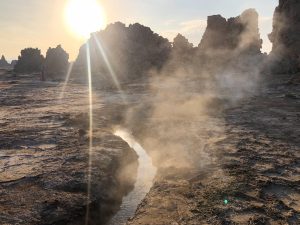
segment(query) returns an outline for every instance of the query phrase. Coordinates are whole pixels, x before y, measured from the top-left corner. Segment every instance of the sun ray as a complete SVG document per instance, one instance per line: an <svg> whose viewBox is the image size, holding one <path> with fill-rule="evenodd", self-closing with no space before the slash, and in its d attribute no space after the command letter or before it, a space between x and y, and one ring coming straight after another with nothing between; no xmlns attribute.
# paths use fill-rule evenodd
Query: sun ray
<svg viewBox="0 0 300 225"><path fill-rule="evenodd" d="M94 39L102 57L106 65L110 75L114 83L121 95L123 102L126 102L126 98L116 74L113 69L109 61L106 53L102 45L101 41L97 38L96 34L92 34L92 36Z"/></svg>
<svg viewBox="0 0 300 225"><path fill-rule="evenodd" d="M93 94L92 85L92 81L91 66L90 49L88 41L86 44L87 69L88 80L89 98L89 143L88 162L88 175L87 194L87 204L86 215L85 224L88 225L89 221L90 213L90 207L91 185L92 165L93 145L93 99L92 92Z"/></svg>
<svg viewBox="0 0 300 225"><path fill-rule="evenodd" d="M71 73L73 68L74 62L71 62L69 65L68 70L66 76L66 78L63 85L62 90L60 94L59 99L60 101L64 98L65 90L70 78Z"/></svg>

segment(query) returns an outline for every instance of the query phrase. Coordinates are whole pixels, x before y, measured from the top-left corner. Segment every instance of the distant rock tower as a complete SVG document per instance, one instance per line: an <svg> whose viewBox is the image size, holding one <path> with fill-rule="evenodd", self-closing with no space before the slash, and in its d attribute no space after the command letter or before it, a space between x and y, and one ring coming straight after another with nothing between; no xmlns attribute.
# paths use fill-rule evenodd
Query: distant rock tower
<svg viewBox="0 0 300 225"><path fill-rule="evenodd" d="M261 52L262 42L259 31L258 24L258 14L255 9L248 9L239 16L227 19L219 15L214 15L208 17L206 30L198 47L197 54L200 61L200 70L204 69L212 73L220 74L227 70L232 71L239 71L241 74L245 71L257 74L261 68L264 60Z"/></svg>
<svg viewBox="0 0 300 225"><path fill-rule="evenodd" d="M199 49L203 51L250 51L254 53L259 53L262 46L262 41L260 37L258 26L258 14L255 9L249 9L244 11L240 16L233 18L226 19L220 15L209 16L207 22L207 27L202 39L199 45Z"/></svg>
<svg viewBox="0 0 300 225"><path fill-rule="evenodd" d="M0 60L0 67L5 67L5 68L10 66L10 65L6 60L4 55L3 54Z"/></svg>
<svg viewBox="0 0 300 225"><path fill-rule="evenodd" d="M273 72L282 73L294 73L300 71L300 35L299 37L300 29L300 0L279 0L279 4L275 11L273 21L273 32L268 36L273 45L272 51L270 55L273 66Z"/></svg>

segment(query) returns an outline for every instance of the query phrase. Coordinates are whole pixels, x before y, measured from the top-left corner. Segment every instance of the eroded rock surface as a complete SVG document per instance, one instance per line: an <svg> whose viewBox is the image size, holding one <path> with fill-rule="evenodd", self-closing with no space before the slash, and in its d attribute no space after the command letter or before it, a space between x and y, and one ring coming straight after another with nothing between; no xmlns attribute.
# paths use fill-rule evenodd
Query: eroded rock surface
<svg viewBox="0 0 300 225"><path fill-rule="evenodd" d="M208 16L207 23L207 27L196 52L196 59L192 68L196 68L194 74L203 74L202 76L209 74L210 77L216 77L216 79L222 79L228 74L240 74L234 78L235 81L239 80L244 75L248 81L250 77L256 78L263 66L266 57L261 53L262 41L259 31L258 22L258 14L255 9L248 9L239 16L227 19L219 15ZM244 85L242 83L236 86Z"/></svg>
<svg viewBox="0 0 300 225"><path fill-rule="evenodd" d="M273 71L279 73L292 73L300 71L300 39L299 35L300 29L300 2L296 0L280 0L278 6L275 11L273 21L273 30L269 37L270 40L273 44L271 55L272 67Z"/></svg>
<svg viewBox="0 0 300 225"><path fill-rule="evenodd" d="M262 42L259 32L258 27L258 13L253 9L248 9L239 16L234 18L229 18L228 20L220 15L209 16L207 20L207 27L202 39L199 45L200 51L206 51L208 55L212 51L225 51L229 50L234 51L250 50L256 53L260 53Z"/></svg>
<svg viewBox="0 0 300 225"><path fill-rule="evenodd" d="M67 86L65 96L60 100L62 85L50 82L46 83L36 82L32 76L23 76L20 81L3 75L0 82L0 111L1 115L0 122L0 191L1 195L0 204L0 224L36 224L40 225L45 224L83 224L87 204L88 162L89 148L88 142L89 134L87 130L88 126L88 93L85 87L73 84ZM95 95L95 103L94 110L95 114L92 156L91 191L90 205L91 213L90 224L100 224L117 209L121 202L122 196L132 188L133 180L122 181L118 178L124 177L127 166L131 167L132 171L136 168L136 154L127 144L118 137L114 136L109 126L109 119L102 115L101 111L104 106Z"/></svg>
<svg viewBox="0 0 300 225"><path fill-rule="evenodd" d="M196 126L201 126L196 132L190 133L186 130L186 136L180 128L182 123L187 122L178 120L172 125L178 129L176 144L185 143L185 151L192 167L180 167L179 163L183 161L185 155L170 148L147 148L152 155L159 168L157 179L149 194L140 205L135 216L127 223L131 225L142 224L184 224L188 225L209 224L298 224L300 220L300 210L299 206L300 196L300 173L299 169L300 155L300 115L298 110L300 106L299 85L289 83L291 76L284 75L275 77L266 77L271 83L262 90L261 94L245 99L233 107L227 108L223 113L209 116L203 123L192 122ZM160 118L151 118L147 132L151 134L151 129L155 131ZM172 160L174 157L173 166L166 166L163 162ZM146 147L150 137L141 142ZM160 140L167 140L157 134L156 138ZM162 146L168 145L168 141L164 141ZM207 153L202 158L200 152ZM221 132L215 126L222 128ZM198 162L198 166L193 162Z"/></svg>

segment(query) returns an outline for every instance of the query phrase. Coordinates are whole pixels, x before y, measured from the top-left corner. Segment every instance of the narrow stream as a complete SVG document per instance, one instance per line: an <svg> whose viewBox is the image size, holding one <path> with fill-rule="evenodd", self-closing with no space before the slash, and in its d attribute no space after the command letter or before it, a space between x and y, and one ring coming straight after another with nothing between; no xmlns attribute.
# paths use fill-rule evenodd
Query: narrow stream
<svg viewBox="0 0 300 225"><path fill-rule="evenodd" d="M129 218L133 216L138 206L145 197L149 191L153 184L153 180L156 174L157 169L152 165L152 160L147 153L140 144L136 142L132 136L128 131L119 129L114 134L120 137L129 144L129 146L135 150L138 156L138 164L139 162L137 177L136 182L134 188L127 196L123 197L122 203L119 210L110 221L107 225L125 225Z"/></svg>

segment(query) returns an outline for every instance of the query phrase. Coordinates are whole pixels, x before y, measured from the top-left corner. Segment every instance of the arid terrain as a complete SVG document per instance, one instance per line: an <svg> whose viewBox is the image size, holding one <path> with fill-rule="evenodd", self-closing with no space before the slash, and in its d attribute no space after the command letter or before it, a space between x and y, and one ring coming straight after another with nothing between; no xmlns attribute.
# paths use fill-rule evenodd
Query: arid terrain
<svg viewBox="0 0 300 225"><path fill-rule="evenodd" d="M216 116L208 118L198 126L203 126L198 134L190 134L190 141L201 138L204 146L193 146L197 148L203 148L207 154L203 164L203 158L196 158L195 149L186 149L194 160L199 160L199 167L193 167L189 169L161 168L158 174L156 182L144 201L140 204L135 217L127 224L173 224L275 224L299 224L300 218L300 151L300 95L299 77L295 76L284 75L266 76L265 79L271 81L265 86L263 85L257 94L240 102L233 107L228 108ZM155 129L150 124L148 129ZM179 155L169 155L175 158Z"/></svg>
<svg viewBox="0 0 300 225"><path fill-rule="evenodd" d="M87 182L89 141L88 122L88 107L87 88L81 85L68 85L64 97L60 97L64 86L56 82L48 82L44 83L37 81L36 75L27 75L15 77L8 73L2 72L0 84L1 97L0 159L1 170L0 175L1 210L0 215L0 224L70 224L83 223L87 202ZM91 196L90 200L92 215L97 224L101 223L115 211L121 203L123 195L131 189L135 178L133 172L133 180L120 180L126 177L126 168L136 168L136 154L124 141L112 134L112 130L107 125L110 118L98 112L104 109L100 99L94 96L95 104L94 133L92 155Z"/></svg>
<svg viewBox="0 0 300 225"><path fill-rule="evenodd" d="M240 225L300 225L300 0L262 1L139 1L135 0L114 2L97 0L0 1L1 31L0 56L0 225Z"/></svg>
<svg viewBox="0 0 300 225"><path fill-rule="evenodd" d="M153 187L139 206L134 217L129 220L128 224L260 224L299 224L300 218L300 170L300 113L300 86L296 76L278 75L264 78L271 81L259 89L256 95L245 99L219 112L195 121L176 121L179 129L182 123L191 123L188 127L196 132L187 135L186 155L178 155L176 151L163 152L158 149L148 149L146 134L155 136L153 123L160 118L145 118L139 126L149 128L142 136L133 129L133 133L153 158L154 164L158 169ZM67 84L63 98L61 96L63 84L52 82L39 83L33 75L15 77L8 73L1 75L1 168L0 179L1 203L0 224L82 224L86 207L88 147L88 103L86 87L78 84ZM130 85L126 91L127 106L117 93L95 91L94 102L94 128L92 180L92 204L93 224L103 224L118 208L124 194L130 191L134 183L137 158L135 153L124 141L113 135L113 126L121 124L126 125L122 114L123 110L133 107L143 98L148 100L152 97L139 86ZM129 165L131 172L129 181L120 180L119 177L125 177L124 172L125 165ZM191 165L175 165L176 160L181 163L186 160L191 160ZM171 164L161 164L161 158L166 159L166 155ZM179 130L178 138L183 137Z"/></svg>

